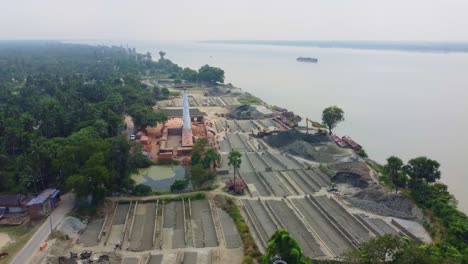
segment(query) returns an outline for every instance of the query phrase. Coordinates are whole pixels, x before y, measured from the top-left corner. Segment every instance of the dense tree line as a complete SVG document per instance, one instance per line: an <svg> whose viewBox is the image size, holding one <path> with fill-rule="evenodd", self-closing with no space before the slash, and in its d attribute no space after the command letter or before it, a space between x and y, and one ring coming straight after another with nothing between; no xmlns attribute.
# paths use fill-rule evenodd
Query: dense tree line
<svg viewBox="0 0 468 264"><path fill-rule="evenodd" d="M91 79L101 79L113 75L119 75L146 73L154 73L177 74L183 69L167 59L162 58L156 62L151 59L151 54L139 54L133 49L114 46L95 46L79 44L67 44L51 41L0 41L0 81L11 81L22 82L30 75L41 74L63 76L72 75L84 75Z"/></svg>
<svg viewBox="0 0 468 264"><path fill-rule="evenodd" d="M211 84L224 83L225 75L224 70L217 67L213 67L208 65L203 65L198 71L187 68L182 69L177 75L174 75L174 77L187 81L192 82L201 82Z"/></svg>
<svg viewBox="0 0 468 264"><path fill-rule="evenodd" d="M0 192L38 192L47 187L59 187L72 189L83 198L91 194L95 200L111 192L130 192L134 185L129 176L131 171L148 163L138 150L130 154L130 144L122 134L124 128L123 115L127 113L135 115L139 127L165 120L164 116L154 114L150 109L157 99L165 94L157 87L148 87L140 82L138 75L154 70L170 74L181 69L168 60L155 62L148 59L148 55L137 54L134 50L116 47L93 46L57 43L4 42L0 44Z"/></svg>
<svg viewBox="0 0 468 264"><path fill-rule="evenodd" d="M400 158L393 156L388 158L386 163L381 170L384 180L388 182L389 186L393 188L397 191L401 189L400 193L412 199L420 208L424 209L431 222L426 223L426 228L430 231L435 242L429 246L425 246L421 245L427 258L427 263L468 263L468 217L457 209L454 195L450 194L446 185L438 181L441 178L440 165L437 161L424 157L418 157L410 160L405 165ZM394 263L406 263L408 262L396 261Z"/></svg>

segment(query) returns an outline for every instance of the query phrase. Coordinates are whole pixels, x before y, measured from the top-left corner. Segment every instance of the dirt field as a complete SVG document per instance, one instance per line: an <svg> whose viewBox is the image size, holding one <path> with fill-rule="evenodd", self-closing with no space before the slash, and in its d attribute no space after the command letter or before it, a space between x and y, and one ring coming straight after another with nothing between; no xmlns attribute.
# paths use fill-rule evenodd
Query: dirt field
<svg viewBox="0 0 468 264"><path fill-rule="evenodd" d="M198 247L215 247L219 245L217 238L212 216L211 210L207 200L201 200L197 201L193 201L191 204L192 208L192 225L194 234L195 246Z"/></svg>
<svg viewBox="0 0 468 264"><path fill-rule="evenodd" d="M98 245L98 236L103 224L104 224L104 219L97 219L88 224L86 228L79 238L79 242L84 244L85 247L90 247Z"/></svg>

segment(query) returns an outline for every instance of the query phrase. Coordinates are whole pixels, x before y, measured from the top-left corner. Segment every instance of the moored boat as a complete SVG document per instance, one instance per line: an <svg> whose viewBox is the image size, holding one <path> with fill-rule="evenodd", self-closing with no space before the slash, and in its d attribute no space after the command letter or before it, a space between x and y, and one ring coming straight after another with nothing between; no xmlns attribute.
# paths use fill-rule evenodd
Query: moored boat
<svg viewBox="0 0 468 264"><path fill-rule="evenodd" d="M335 143L340 147L346 147L347 145L341 138L334 134L330 134L332 135L330 136Z"/></svg>
<svg viewBox="0 0 468 264"><path fill-rule="evenodd" d="M348 136L343 136L342 139L347 144L353 149L357 151L362 149L362 146L357 143Z"/></svg>

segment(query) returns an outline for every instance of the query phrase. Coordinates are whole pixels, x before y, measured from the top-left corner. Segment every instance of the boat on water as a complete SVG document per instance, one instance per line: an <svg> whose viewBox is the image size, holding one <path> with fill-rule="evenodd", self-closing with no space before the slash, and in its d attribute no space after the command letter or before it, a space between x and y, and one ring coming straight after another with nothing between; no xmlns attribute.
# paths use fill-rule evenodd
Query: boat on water
<svg viewBox="0 0 468 264"><path fill-rule="evenodd" d="M318 61L318 59L317 58L305 57L298 57L296 60L299 62L315 63L319 62Z"/></svg>
<svg viewBox="0 0 468 264"><path fill-rule="evenodd" d="M343 136L342 139L347 144L353 149L357 151L361 150L362 148L362 146L357 143L348 136Z"/></svg>

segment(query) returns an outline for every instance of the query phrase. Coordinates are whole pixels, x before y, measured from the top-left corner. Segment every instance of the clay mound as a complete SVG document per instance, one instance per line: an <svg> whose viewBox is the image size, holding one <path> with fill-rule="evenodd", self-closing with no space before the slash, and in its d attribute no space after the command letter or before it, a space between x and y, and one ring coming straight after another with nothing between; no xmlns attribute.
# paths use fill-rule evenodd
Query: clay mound
<svg viewBox="0 0 468 264"><path fill-rule="evenodd" d="M248 105L241 105L231 110L227 115L227 117L234 119L244 120L251 119L260 119L267 118L268 116L258 111L254 106Z"/></svg>

